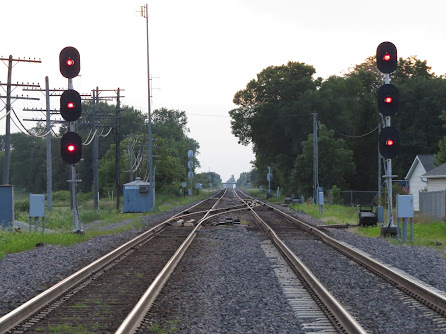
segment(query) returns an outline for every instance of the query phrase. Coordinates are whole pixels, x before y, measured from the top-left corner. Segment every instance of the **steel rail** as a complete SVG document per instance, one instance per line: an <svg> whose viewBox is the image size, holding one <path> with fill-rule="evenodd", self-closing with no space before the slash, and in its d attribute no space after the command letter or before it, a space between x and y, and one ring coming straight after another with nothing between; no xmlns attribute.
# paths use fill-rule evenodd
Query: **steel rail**
<svg viewBox="0 0 446 334"><path fill-rule="evenodd" d="M358 252L347 245L339 242L313 226L302 221L282 211L267 203L261 202L277 212L281 215L295 223L299 224L302 228L318 237L322 241L360 264L378 274L403 291L424 304L441 315L446 316L446 297L435 291L430 287L414 280L413 278L407 277L393 269L379 262L372 258Z"/></svg>
<svg viewBox="0 0 446 334"><path fill-rule="evenodd" d="M393 269L378 262L374 259L358 252L346 245L327 235L323 232L281 211L276 209L280 214L301 224L307 225L308 231L312 233L321 239L325 243L364 266L384 277L403 291L414 297L424 304L443 316L446 315L446 297L433 290L429 287L401 274Z"/></svg>
<svg viewBox="0 0 446 334"><path fill-rule="evenodd" d="M104 267L118 258L133 247L144 241L148 240L165 229L166 225L184 211L177 214L136 237L95 261L46 290L0 318L0 333L4 333L30 317L42 308L61 296L91 275L100 270ZM201 204L208 199L205 199L186 209L189 210Z"/></svg>
<svg viewBox="0 0 446 334"><path fill-rule="evenodd" d="M206 214L199 221L193 230L160 272L151 284L138 302L114 334L122 334L135 333L158 295L167 281L174 269L196 236L199 229L201 229L202 223L207 219L210 213L225 195L228 189L225 189L224 193Z"/></svg>
<svg viewBox="0 0 446 334"><path fill-rule="evenodd" d="M294 267L294 268L305 280L318 297L339 322L341 326L347 333L354 334L365 334L367 333L362 327L350 314L330 293L320 282L308 268L289 248L278 236L272 228L254 211L253 207L250 207L252 214L259 223L271 240L285 257Z"/></svg>

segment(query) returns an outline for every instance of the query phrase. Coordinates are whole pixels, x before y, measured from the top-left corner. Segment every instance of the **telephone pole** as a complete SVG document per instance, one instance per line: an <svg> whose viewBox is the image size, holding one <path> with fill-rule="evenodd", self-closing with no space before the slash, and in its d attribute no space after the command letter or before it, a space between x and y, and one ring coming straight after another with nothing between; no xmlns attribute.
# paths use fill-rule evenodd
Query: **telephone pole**
<svg viewBox="0 0 446 334"><path fill-rule="evenodd" d="M41 63L41 60L32 59L19 59L21 58L14 59L12 55L10 55L9 58L0 58L2 62L8 61L8 69L7 84L0 83L0 86L6 86L6 96L0 96L0 98L6 98L6 122L5 145L4 167L3 174L3 184L10 184L9 180L10 172L9 174L10 164L10 121L11 103L11 98L15 99L34 100L38 100L38 98L20 97L11 97L12 87L41 87L37 84L28 84L20 83L12 84L12 74L13 62L22 62Z"/></svg>
<svg viewBox="0 0 446 334"><path fill-rule="evenodd" d="M313 113L313 197L314 195L313 200L315 204L318 204L318 193L319 189L318 174L318 135L317 130L318 126L317 117L317 113Z"/></svg>
<svg viewBox="0 0 446 334"><path fill-rule="evenodd" d="M152 210L155 203L155 194L153 169L152 154L152 140L151 117L151 104L150 73L149 50L149 40L148 17L148 6L147 4L141 7L141 14L146 20L146 33L147 55L147 73L148 95L148 136L149 141L148 145L149 163L149 178L150 182L149 187L150 194L149 198L151 197L153 203L149 203L149 210Z"/></svg>
<svg viewBox="0 0 446 334"><path fill-rule="evenodd" d="M120 99L125 96L121 96L121 91L125 90L118 88L117 90L111 89L99 89L97 86L96 89L92 90L92 99L93 105L91 117L91 122L85 121L80 122L80 126L87 125L92 127L93 138L92 139L93 145L92 149L93 153L93 159L92 163L93 171L93 186L94 208L96 210L98 209L99 195L98 173L99 147L99 127L105 127L115 128L116 134L115 142L116 146L115 163L115 177L119 178L120 174L118 170L119 166L120 152L119 154L120 140L118 140L120 133ZM111 122L113 115L109 113L105 113L100 110L99 100L111 100L117 98L117 105L115 115L115 123ZM119 181L115 181L117 194L117 201L119 201L119 196L120 186ZM116 96L99 96L103 92L112 92L116 93ZM117 202L117 209L119 209L119 202Z"/></svg>
<svg viewBox="0 0 446 334"><path fill-rule="evenodd" d="M116 193L116 209L118 209L119 211L120 205L120 186L121 188L120 181L120 141L121 143L120 136L120 88L118 88L117 91L117 100L115 120L116 122L116 127L115 132L116 130L115 143L115 171Z"/></svg>

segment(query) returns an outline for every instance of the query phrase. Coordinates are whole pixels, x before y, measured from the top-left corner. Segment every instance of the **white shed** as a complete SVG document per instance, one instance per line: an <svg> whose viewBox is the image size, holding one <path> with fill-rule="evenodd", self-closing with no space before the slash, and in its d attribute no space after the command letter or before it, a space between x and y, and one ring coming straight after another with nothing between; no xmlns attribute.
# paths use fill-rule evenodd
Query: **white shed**
<svg viewBox="0 0 446 334"><path fill-rule="evenodd" d="M435 168L434 168L421 176L421 177L427 181L427 191L430 192L442 190L446 190L446 163L445 163Z"/></svg>
<svg viewBox="0 0 446 334"><path fill-rule="evenodd" d="M415 211L419 211L419 192L428 190L428 186L427 181L423 175L430 171L434 168L435 158L433 155L417 155L414 160L405 178L405 180L409 181L410 194L414 195L413 196L413 203Z"/></svg>

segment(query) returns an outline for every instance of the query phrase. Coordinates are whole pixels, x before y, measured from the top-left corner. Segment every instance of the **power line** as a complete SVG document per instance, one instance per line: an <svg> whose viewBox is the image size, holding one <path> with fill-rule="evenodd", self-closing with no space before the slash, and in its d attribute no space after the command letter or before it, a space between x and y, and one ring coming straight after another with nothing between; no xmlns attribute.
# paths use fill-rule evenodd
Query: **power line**
<svg viewBox="0 0 446 334"><path fill-rule="evenodd" d="M334 130L333 130L336 134L349 138L359 138L367 136L371 134L377 130L378 128L378 126L376 127L372 130L369 132L365 134L355 136L347 135L340 133Z"/></svg>

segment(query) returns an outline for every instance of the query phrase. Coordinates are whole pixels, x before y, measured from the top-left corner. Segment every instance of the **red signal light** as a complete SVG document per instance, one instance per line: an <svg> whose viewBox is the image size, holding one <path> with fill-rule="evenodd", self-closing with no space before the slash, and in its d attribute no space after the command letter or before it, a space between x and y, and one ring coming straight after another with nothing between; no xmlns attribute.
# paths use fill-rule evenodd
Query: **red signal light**
<svg viewBox="0 0 446 334"><path fill-rule="evenodd" d="M76 149L75 145L71 145L73 144L69 145L68 144L67 150L70 152L74 152Z"/></svg>
<svg viewBox="0 0 446 334"><path fill-rule="evenodd" d="M394 145L394 141L392 139L388 139L387 141L386 139L386 145L389 146L393 146Z"/></svg>
<svg viewBox="0 0 446 334"><path fill-rule="evenodd" d="M75 106L73 102L69 102L67 105L67 106L69 109L73 109Z"/></svg>
<svg viewBox="0 0 446 334"><path fill-rule="evenodd" d="M384 61L390 61L391 60L391 56L389 54L385 54L383 58Z"/></svg>
<svg viewBox="0 0 446 334"><path fill-rule="evenodd" d="M70 58L66 60L66 64L69 66L75 65L73 64L75 63L73 59Z"/></svg>
<svg viewBox="0 0 446 334"><path fill-rule="evenodd" d="M388 103L392 103L393 100L392 97L389 96L385 98L384 101L384 102L390 104Z"/></svg>

